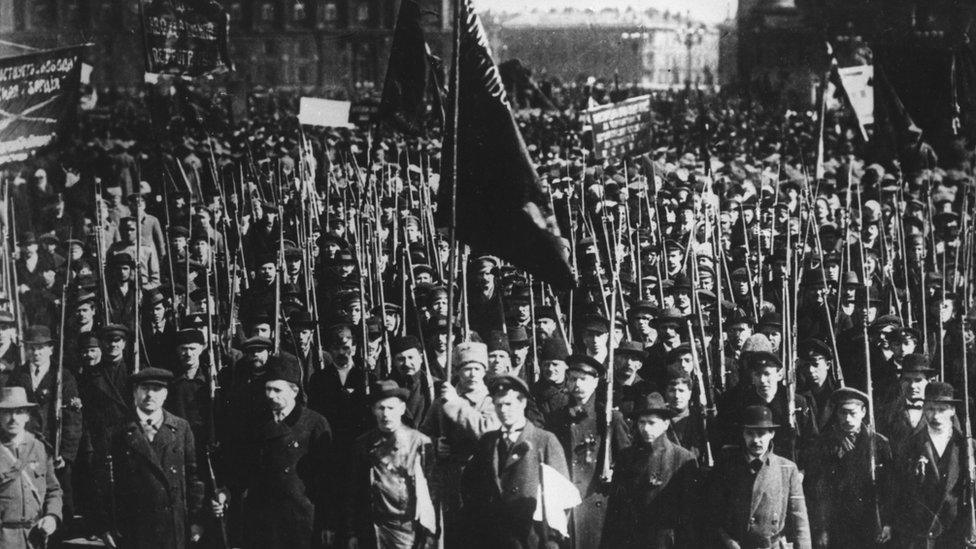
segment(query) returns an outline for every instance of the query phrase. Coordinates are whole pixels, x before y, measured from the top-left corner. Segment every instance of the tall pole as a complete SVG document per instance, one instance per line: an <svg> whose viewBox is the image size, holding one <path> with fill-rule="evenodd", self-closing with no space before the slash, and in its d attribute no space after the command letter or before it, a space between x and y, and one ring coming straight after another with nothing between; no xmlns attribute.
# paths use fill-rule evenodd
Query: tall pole
<svg viewBox="0 0 976 549"><path fill-rule="evenodd" d="M456 230L456 217L457 195L459 184L458 178L459 170L459 154L458 131L459 127L460 61L461 36L460 31L467 9L462 10L462 6L466 7L465 0L453 0L454 14L453 42L454 46L453 55L453 64L451 78L452 85L451 104L450 134L452 138L451 151L450 208L448 229L449 233L450 250L448 280L448 307L447 322L448 326L447 343L447 355L445 361L445 374L446 382L450 382L452 370L453 346L453 327L455 319L455 290L457 270L456 266L458 250Z"/></svg>

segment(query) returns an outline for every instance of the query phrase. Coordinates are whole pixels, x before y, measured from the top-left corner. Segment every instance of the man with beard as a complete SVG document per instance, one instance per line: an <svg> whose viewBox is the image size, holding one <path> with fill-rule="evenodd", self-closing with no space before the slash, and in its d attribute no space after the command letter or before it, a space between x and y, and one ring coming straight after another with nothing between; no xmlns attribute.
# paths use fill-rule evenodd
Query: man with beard
<svg viewBox="0 0 976 549"><path fill-rule="evenodd" d="M570 478L582 496L583 502L573 509L571 517L571 536L576 547L599 547L606 513L608 479L601 478L602 459L610 459L612 463L623 449L627 448L631 443L627 425L622 414L614 409L609 432L604 425L604 411L603 395L598 395L597 390L606 374L603 364L592 357L584 355L572 355L566 359L568 366L568 385L570 399L566 407L551 414L547 426L558 438L568 459ZM603 456L604 441L607 436L611 437L611 456Z"/></svg>
<svg viewBox="0 0 976 549"><path fill-rule="evenodd" d="M693 519L696 490L697 463L692 453L670 441L666 435L673 413L659 393L650 393L642 398L633 412L635 443L621 453L616 466L608 504L607 518L601 546L608 549L694 547L695 531Z"/></svg>
<svg viewBox="0 0 976 549"><path fill-rule="evenodd" d="M888 542L891 537L891 505L894 495L892 472L892 454L886 438L877 434L870 425L865 424L869 403L868 395L855 389L845 387L837 390L831 397L834 422L812 445L808 468L804 483L814 544L819 548L839 548L870 547Z"/></svg>
<svg viewBox="0 0 976 549"><path fill-rule="evenodd" d="M740 417L740 432L741 449L732 449L717 463L708 480L705 540L711 546L734 548L761 548L793 546L797 549L811 549L812 545L807 512L800 472L793 462L773 452L773 440L776 429L781 427L774 419L771 411L764 405L746 407Z"/></svg>

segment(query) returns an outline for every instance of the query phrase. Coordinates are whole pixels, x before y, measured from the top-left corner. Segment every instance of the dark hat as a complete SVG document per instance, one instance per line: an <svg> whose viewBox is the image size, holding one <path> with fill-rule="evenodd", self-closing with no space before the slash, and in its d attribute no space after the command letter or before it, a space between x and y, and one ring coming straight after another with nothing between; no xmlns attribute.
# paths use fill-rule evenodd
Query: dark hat
<svg viewBox="0 0 976 549"><path fill-rule="evenodd" d="M195 329L182 329L176 333L176 341L177 345L195 344L204 345L206 344L204 335L202 331Z"/></svg>
<svg viewBox="0 0 976 549"><path fill-rule="evenodd" d="M80 350L92 348L99 348L101 344L98 338L91 333L82 333L77 339L76 349L80 351Z"/></svg>
<svg viewBox="0 0 976 549"><path fill-rule="evenodd" d="M756 329L761 329L765 327L777 328L781 330L783 329L782 316L778 313L772 311L761 316Z"/></svg>
<svg viewBox="0 0 976 549"><path fill-rule="evenodd" d="M862 402L866 407L870 404L870 400L867 394L861 391L851 387L841 387L834 391L829 400L836 406L838 406L844 402L851 400L856 400Z"/></svg>
<svg viewBox="0 0 976 549"><path fill-rule="evenodd" d="M579 371L601 379L605 374L605 367L596 359L587 355L579 354L574 354L567 357L566 361L569 367L569 371Z"/></svg>
<svg viewBox="0 0 976 549"><path fill-rule="evenodd" d="M829 359L833 359L833 353L831 347L821 340L814 338L809 338L802 341L798 344L799 350L800 357L808 357L813 354L818 354Z"/></svg>
<svg viewBox="0 0 976 549"><path fill-rule="evenodd" d="M690 343L683 343L670 350L665 356L665 364L670 363L677 362L681 356L694 352Z"/></svg>
<svg viewBox="0 0 976 549"><path fill-rule="evenodd" d="M50 330L47 326L38 325L28 326L25 332L24 340L27 345L41 345L53 343Z"/></svg>
<svg viewBox="0 0 976 549"><path fill-rule="evenodd" d="M168 386L173 379L173 375L170 371L160 368L151 367L142 369L138 372L130 376L129 380L133 387L144 384L150 384Z"/></svg>
<svg viewBox="0 0 976 549"><path fill-rule="evenodd" d="M653 324L656 328L661 328L666 326L681 327L686 324L686 319L679 309L672 307L664 310L659 317L654 319Z"/></svg>
<svg viewBox="0 0 976 549"><path fill-rule="evenodd" d="M741 426L744 429L773 429L781 427L773 421L771 410L767 406L761 405L755 405L746 407L743 412Z"/></svg>
<svg viewBox="0 0 976 549"><path fill-rule="evenodd" d="M565 342L560 337L550 337L542 343L538 353L538 358L541 363L554 360L564 361L569 353Z"/></svg>
<svg viewBox="0 0 976 549"><path fill-rule="evenodd" d="M395 356L410 349L416 349L420 352L422 352L423 346L417 337L408 335L408 336L395 337L390 342L390 349L391 355Z"/></svg>
<svg viewBox="0 0 976 549"><path fill-rule="evenodd" d="M108 264L116 266L123 265L127 265L131 267L135 267L135 262L130 254L122 252L110 255L108 259Z"/></svg>
<svg viewBox="0 0 976 549"><path fill-rule="evenodd" d="M171 237L175 238L179 237L188 238L189 236L189 231L186 227L180 226L171 226L168 231Z"/></svg>
<svg viewBox="0 0 976 549"><path fill-rule="evenodd" d="M370 401L374 404L382 400L395 397L405 402L409 397L409 391L399 386L396 381L390 380L382 380L375 383L372 387L370 395Z"/></svg>
<svg viewBox="0 0 976 549"><path fill-rule="evenodd" d="M664 399L660 393L656 392L652 392L641 399L637 402L631 415L634 419L646 415L657 415L666 419L670 419L674 416L674 412L667 406Z"/></svg>
<svg viewBox="0 0 976 549"><path fill-rule="evenodd" d="M643 359L646 355L643 345L641 343L633 341L621 341L615 350L615 353L621 356L628 356Z"/></svg>
<svg viewBox="0 0 976 549"><path fill-rule="evenodd" d="M488 352L503 351L510 355L511 355L511 350L508 337L505 333L499 330L492 330L489 334L486 342Z"/></svg>
<svg viewBox="0 0 976 549"><path fill-rule="evenodd" d="M152 307L160 303L164 303L167 301L167 297L160 291L154 290L147 295L145 299L147 306Z"/></svg>
<svg viewBox="0 0 976 549"><path fill-rule="evenodd" d="M510 390L514 390L526 396L529 396L529 388L525 381L516 376L510 375L501 375L492 379L489 385L490 394L494 396L504 391Z"/></svg>
<svg viewBox="0 0 976 549"><path fill-rule="evenodd" d="M929 359L925 354L913 353L904 356L902 359L902 368L900 372L901 374L910 373L922 373L927 375L931 375L935 373L934 369L930 367Z"/></svg>
<svg viewBox="0 0 976 549"><path fill-rule="evenodd" d="M677 381L683 381L691 387L692 385L692 374L686 370L678 363L669 363L665 370L664 381L666 385L670 384Z"/></svg>
<svg viewBox="0 0 976 549"><path fill-rule="evenodd" d="M770 366L774 366L780 370L783 366L781 360L775 353L767 351L753 351L747 358L749 368L752 369L765 368Z"/></svg>
<svg viewBox="0 0 976 549"><path fill-rule="evenodd" d="M579 327L581 331L591 331L601 333L605 333L609 332L609 321L605 316L594 314L585 315L581 321Z"/></svg>
<svg viewBox="0 0 976 549"><path fill-rule="evenodd" d="M924 402L955 404L959 404L963 401L955 398L954 389L951 384L944 382L930 382L925 386Z"/></svg>
<svg viewBox="0 0 976 549"><path fill-rule="evenodd" d="M297 385L301 385L302 381L302 372L300 364L297 360L295 361L275 359L269 362L267 372L264 378L265 382L281 380Z"/></svg>
<svg viewBox="0 0 976 549"><path fill-rule="evenodd" d="M515 326L508 329L508 338L510 347L518 347L520 348L530 344L531 340L525 327L521 326Z"/></svg>
<svg viewBox="0 0 976 549"><path fill-rule="evenodd" d="M128 327L118 324L110 324L103 327L100 331L99 339L108 340L114 336L118 336L123 338L128 339L130 335L130 331Z"/></svg>
<svg viewBox="0 0 976 549"><path fill-rule="evenodd" d="M627 314L628 320L639 316L637 315L648 315L652 317L656 315L659 309L651 301L639 301L628 309Z"/></svg>
<svg viewBox="0 0 976 549"><path fill-rule="evenodd" d="M268 338L260 336L254 336L243 341L241 345L242 351L257 351L266 350L270 351L272 349L273 345L272 341Z"/></svg>

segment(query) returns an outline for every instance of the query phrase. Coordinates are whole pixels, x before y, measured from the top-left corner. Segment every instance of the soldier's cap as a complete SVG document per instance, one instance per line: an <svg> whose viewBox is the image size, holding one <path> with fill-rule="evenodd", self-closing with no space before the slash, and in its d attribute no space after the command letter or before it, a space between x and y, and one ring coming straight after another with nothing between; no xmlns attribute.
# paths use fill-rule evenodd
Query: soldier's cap
<svg viewBox="0 0 976 549"><path fill-rule="evenodd" d="M753 370L772 366L778 369L782 369L783 365L778 355L769 351L753 351L748 355L747 360L749 368Z"/></svg>
<svg viewBox="0 0 976 549"><path fill-rule="evenodd" d="M166 303L167 298L161 291L155 290L149 293L149 294L145 299L148 306L152 307L160 303Z"/></svg>
<svg viewBox="0 0 976 549"><path fill-rule="evenodd" d="M935 373L935 369L931 368L929 358L927 355L919 353L914 353L903 356L902 360L902 368L900 372L901 375L912 373L921 373L930 376Z"/></svg>
<svg viewBox="0 0 976 549"><path fill-rule="evenodd" d="M118 324L110 324L103 327L100 331L99 338L106 341L110 341L116 337L125 339L127 340L131 334L130 329L126 326Z"/></svg>
<svg viewBox="0 0 976 549"><path fill-rule="evenodd" d="M829 360L833 358L833 353L831 347L821 340L816 338L809 338L802 341L798 344L800 357L809 357L812 355L821 355Z"/></svg>
<svg viewBox="0 0 976 549"><path fill-rule="evenodd" d="M486 343L488 353L502 351L511 356L511 347L509 343L508 337L502 330L492 330L488 335Z"/></svg>
<svg viewBox="0 0 976 549"><path fill-rule="evenodd" d="M861 402L865 407L869 406L870 400L867 394L861 391L851 387L842 387L835 390L830 396L830 400L835 407L838 407L844 403L852 400Z"/></svg>
<svg viewBox="0 0 976 549"><path fill-rule="evenodd" d="M600 333L605 333L609 332L610 325L609 324L609 320L601 315L593 314L585 315L580 324L580 330L586 332L586 331Z"/></svg>
<svg viewBox="0 0 976 549"><path fill-rule="evenodd" d="M506 374L493 378L489 383L489 390L491 395L495 396L501 393L509 390L513 390L522 394L527 397L530 395L529 388L525 381L516 376Z"/></svg>
<svg viewBox="0 0 976 549"><path fill-rule="evenodd" d="M621 341L615 350L616 355L643 359L646 357L646 353L642 344L635 341Z"/></svg>
<svg viewBox="0 0 976 549"><path fill-rule="evenodd" d="M386 314L393 314L398 315L402 314L402 309L400 305L393 303L388 302L382 305L375 306L371 311L372 314L379 316L381 311Z"/></svg>
<svg viewBox="0 0 976 549"><path fill-rule="evenodd" d="M260 336L254 336L243 341L241 345L241 350L245 352L259 352L265 350L271 351L273 345L272 341L268 338Z"/></svg>
<svg viewBox="0 0 976 549"><path fill-rule="evenodd" d="M779 313L773 312L768 312L760 317L757 327L757 329L767 328L776 328L780 330L783 328L782 317Z"/></svg>
<svg viewBox="0 0 976 549"><path fill-rule="evenodd" d="M691 344L687 342L683 342L668 352L665 356L665 363L671 363L678 362L682 356L687 355L692 353L692 348Z"/></svg>
<svg viewBox="0 0 976 549"><path fill-rule="evenodd" d="M736 269L730 274L731 280L738 281L749 281L749 273L746 267L741 267Z"/></svg>
<svg viewBox="0 0 976 549"><path fill-rule="evenodd" d="M573 354L566 358L569 371L575 371L587 374L601 379L605 374L606 370L603 364L594 358L587 355L579 354Z"/></svg>
<svg viewBox="0 0 976 549"><path fill-rule="evenodd" d="M454 354L453 359L459 369L469 364L478 364L487 369L488 359L488 346L484 343L476 341L467 341L457 344L454 348L453 352Z"/></svg>
<svg viewBox="0 0 976 549"><path fill-rule="evenodd" d="M557 320L556 312L554 307L550 305L540 305L535 308L535 316L536 320L541 319L549 319L555 321Z"/></svg>
<svg viewBox="0 0 976 549"><path fill-rule="evenodd" d="M301 250L295 247L286 247L284 252L284 256L286 260L295 261L303 259L303 254Z"/></svg>
<svg viewBox="0 0 976 549"><path fill-rule="evenodd" d="M470 270L471 274L492 273L497 273L500 263L498 259L493 256L482 256L473 260L470 266Z"/></svg>
<svg viewBox="0 0 976 549"><path fill-rule="evenodd" d="M168 231L171 237L176 238L180 237L187 238L190 236L189 230L186 227L177 225L169 228Z"/></svg>
<svg viewBox="0 0 976 549"><path fill-rule="evenodd" d="M179 330L176 335L176 341L177 345L198 344L202 346L206 344L203 332L197 329L189 328Z"/></svg>
<svg viewBox="0 0 976 549"><path fill-rule="evenodd" d="M134 388L141 385L149 385L168 386L174 377L171 371L160 368L151 367L142 369L138 372L129 377L129 381Z"/></svg>
<svg viewBox="0 0 976 549"><path fill-rule="evenodd" d="M39 243L44 244L51 244L56 245L60 243L59 238L52 232L50 233L45 233L41 235L38 239Z"/></svg>
<svg viewBox="0 0 976 549"><path fill-rule="evenodd" d="M294 313L288 317L288 323L292 328L297 330L306 329L313 329L317 324L316 322L307 311L302 310Z"/></svg>
<svg viewBox="0 0 976 549"><path fill-rule="evenodd" d="M42 325L31 325L25 331L24 342L28 345L44 345L53 343L50 328Z"/></svg>
<svg viewBox="0 0 976 549"><path fill-rule="evenodd" d="M356 259L351 251L345 250L341 250L336 253L332 262L337 265L354 265L357 263Z"/></svg>
<svg viewBox="0 0 976 549"><path fill-rule="evenodd" d="M645 416L652 415L656 415L665 419L669 419L673 417L674 413L667 405L661 394L657 392L653 392L641 398L637 403L631 415L635 419Z"/></svg>
<svg viewBox="0 0 976 549"><path fill-rule="evenodd" d="M390 342L390 351L392 356L398 355L411 349L415 349L419 352L423 352L423 346L417 337L410 335L409 335L392 338Z"/></svg>
<svg viewBox="0 0 976 549"><path fill-rule="evenodd" d="M65 241L65 244L68 249L72 246L78 246L82 248L85 248L85 243L80 240L71 238Z"/></svg>
<svg viewBox="0 0 976 549"><path fill-rule="evenodd" d="M926 384L923 402L929 403L961 404L963 400L955 398L954 389L950 383L934 381Z"/></svg>
<svg viewBox="0 0 976 549"><path fill-rule="evenodd" d="M395 380L381 380L372 385L370 396L371 405L389 398L397 398L405 402L409 397L409 391L399 386Z"/></svg>
<svg viewBox="0 0 976 549"><path fill-rule="evenodd" d="M23 387L5 387L0 390L0 409L7 410L13 410L28 409L36 407L37 405L28 401L26 391Z"/></svg>
<svg viewBox="0 0 976 549"><path fill-rule="evenodd" d="M81 350L92 348L101 348L101 343L98 338L91 333L83 333L78 336L76 348L80 351Z"/></svg>
<svg viewBox="0 0 976 549"><path fill-rule="evenodd" d="M767 406L761 405L755 405L746 407L741 416L741 427L744 429L775 429L781 426L774 422L771 411Z"/></svg>
<svg viewBox="0 0 976 549"><path fill-rule="evenodd" d="M129 253L122 252L110 255L108 259L108 264L112 266L116 266L127 265L131 267L135 267L135 263L132 257Z"/></svg>
<svg viewBox="0 0 976 549"><path fill-rule="evenodd" d="M897 315L882 315L869 325L869 329L873 334L878 335L885 333L889 333L893 331L900 331L902 327L902 321Z"/></svg>
<svg viewBox="0 0 976 549"><path fill-rule="evenodd" d="M302 373L300 364L296 361L289 361L276 359L269 361L268 365L267 372L264 378L265 383L272 381L276 381L281 380L295 385L300 386L302 382Z"/></svg>

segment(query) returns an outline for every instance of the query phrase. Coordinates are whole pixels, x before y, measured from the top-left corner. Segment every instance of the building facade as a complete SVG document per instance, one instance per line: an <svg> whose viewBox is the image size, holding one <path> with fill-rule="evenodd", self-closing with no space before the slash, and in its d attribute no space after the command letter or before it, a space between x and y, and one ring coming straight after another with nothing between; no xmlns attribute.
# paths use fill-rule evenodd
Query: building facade
<svg viewBox="0 0 976 549"><path fill-rule="evenodd" d="M313 88L354 92L381 88L400 0L221 0L231 19L230 51L237 71L223 77L246 85L282 88ZM133 86L142 82L144 69L139 0L0 0L0 40L40 48L47 48L83 43L91 43L87 61L94 66L93 83L103 86ZM449 0L420 0L430 48L437 54L450 45ZM2 56L24 53L22 49L3 45L0 50Z"/></svg>
<svg viewBox="0 0 976 549"><path fill-rule="evenodd" d="M665 88L683 87L687 83L710 86L719 84L717 78L719 33L717 28L694 21L676 13L656 10L614 9L592 10L565 9L544 11L535 10L517 14L493 14L487 19L497 61L516 59L536 71L538 77L577 81L591 76L608 79L615 78L622 83L638 83L646 87Z"/></svg>

